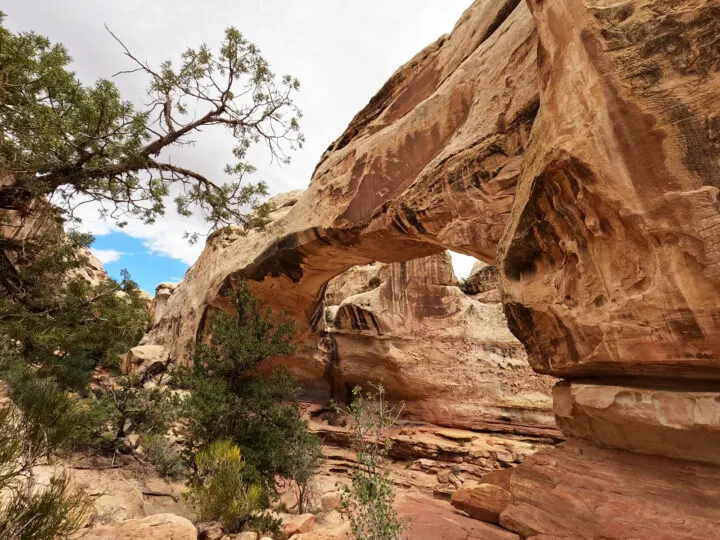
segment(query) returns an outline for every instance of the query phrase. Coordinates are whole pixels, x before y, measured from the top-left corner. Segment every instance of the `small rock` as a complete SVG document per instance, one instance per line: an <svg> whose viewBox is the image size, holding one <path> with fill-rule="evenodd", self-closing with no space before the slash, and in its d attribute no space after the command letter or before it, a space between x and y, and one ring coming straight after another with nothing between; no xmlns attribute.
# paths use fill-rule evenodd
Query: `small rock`
<svg viewBox="0 0 720 540"><path fill-rule="evenodd" d="M450 482L450 471L446 469L444 470L438 471L437 475L437 479L439 483L444 484L446 484Z"/></svg>
<svg viewBox="0 0 720 540"><path fill-rule="evenodd" d="M257 540L258 538L258 534L254 532L243 532L234 536L234 540Z"/></svg>
<svg viewBox="0 0 720 540"><path fill-rule="evenodd" d="M498 450L500 451L494 451L493 454L496 459L501 462L506 463L510 463L514 462L514 458L512 453L505 451L504 451Z"/></svg>
<svg viewBox="0 0 720 540"><path fill-rule="evenodd" d="M312 531L315 525L315 517L311 514L302 514L292 518L287 522L285 524L283 528L283 533L289 537L295 534L308 532Z"/></svg>
<svg viewBox="0 0 720 540"><path fill-rule="evenodd" d="M223 538L224 534L221 524L217 523L209 523L198 526L198 540L220 540Z"/></svg>
<svg viewBox="0 0 720 540"><path fill-rule="evenodd" d="M442 430L435 432L438 436L457 442L463 442L461 443L471 442L476 436L474 433L465 431L448 429L446 430Z"/></svg>
<svg viewBox="0 0 720 540"><path fill-rule="evenodd" d="M436 466L436 462L432 460L424 458L420 458L415 462L421 467L419 468L428 469L432 469Z"/></svg>

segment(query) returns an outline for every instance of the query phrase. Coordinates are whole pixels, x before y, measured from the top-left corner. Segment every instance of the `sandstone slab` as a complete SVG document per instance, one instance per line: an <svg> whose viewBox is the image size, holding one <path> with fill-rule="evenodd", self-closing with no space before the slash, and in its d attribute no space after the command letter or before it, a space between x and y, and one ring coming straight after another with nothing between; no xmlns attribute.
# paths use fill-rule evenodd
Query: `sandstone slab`
<svg viewBox="0 0 720 540"><path fill-rule="evenodd" d="M307 533L313 530L315 526L315 518L313 514L303 514L290 518L283 526L283 532L287 537L300 533Z"/></svg>
<svg viewBox="0 0 720 540"><path fill-rule="evenodd" d="M574 382L562 382L553 389L554 410L558 425L566 435L590 440L598 444L644 453L662 455L675 458L712 463L720 466L720 390L709 385L640 383L621 385Z"/></svg>
<svg viewBox="0 0 720 540"><path fill-rule="evenodd" d="M562 444L549 451L536 454L514 469L511 480L512 501L500 518L500 525L525 537L548 535L553 538L622 539L631 538L653 540L716 538L720 533L720 468L710 465L597 447L585 441L574 440Z"/></svg>
<svg viewBox="0 0 720 540"><path fill-rule="evenodd" d="M466 487L461 487L454 492L451 499L451 504L456 508L466 513L473 518L488 522L495 523L499 522L500 515L506 508L510 502L512 497L510 492L497 485L491 484L477 484L477 485Z"/></svg>
<svg viewBox="0 0 720 540"><path fill-rule="evenodd" d="M463 540L472 539L497 540L519 540L518 536L493 524L482 522L454 512L449 503L419 495L403 494L397 500L396 507L400 516L411 519L408 530L408 537L414 540Z"/></svg>
<svg viewBox="0 0 720 540"><path fill-rule="evenodd" d="M196 529L192 522L185 518L171 514L158 514L140 519L134 519L90 529L81 530L75 538L79 540L135 540L139 539L148 540L197 540Z"/></svg>

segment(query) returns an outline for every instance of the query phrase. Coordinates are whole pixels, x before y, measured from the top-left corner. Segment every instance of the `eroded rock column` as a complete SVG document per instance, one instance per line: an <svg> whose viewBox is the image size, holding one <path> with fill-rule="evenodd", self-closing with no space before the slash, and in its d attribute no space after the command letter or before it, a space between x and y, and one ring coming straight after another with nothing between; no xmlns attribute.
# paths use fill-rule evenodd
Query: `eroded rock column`
<svg viewBox="0 0 720 540"><path fill-rule="evenodd" d="M541 534L612 538L713 538L720 534L720 492L707 479L718 478L720 413L720 148L717 108L720 84L720 2L709 0L676 1L530 0L539 38L538 60L542 97L509 225L501 246L501 279L505 309L511 329L525 345L535 370L567 379L553 391L557 422L566 434L577 439L545 455L532 456L512 477L513 502L500 518L503 525L525 536Z"/></svg>

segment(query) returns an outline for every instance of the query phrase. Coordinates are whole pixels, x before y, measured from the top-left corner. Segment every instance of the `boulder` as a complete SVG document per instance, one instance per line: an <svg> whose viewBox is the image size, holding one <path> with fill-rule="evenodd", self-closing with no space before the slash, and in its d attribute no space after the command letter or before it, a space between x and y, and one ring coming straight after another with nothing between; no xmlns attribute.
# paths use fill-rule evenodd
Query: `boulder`
<svg viewBox="0 0 720 540"><path fill-rule="evenodd" d="M456 508L466 513L473 518L492 523L498 523L501 514L511 501L511 494L505 489L499 486L492 484L479 484L473 486L465 487L461 487L454 492L451 499L451 504Z"/></svg>
<svg viewBox="0 0 720 540"><path fill-rule="evenodd" d="M315 519L314 515L309 513L291 517L283 526L283 533L287 538L299 533L307 533L313 530L315 526Z"/></svg>
<svg viewBox="0 0 720 540"><path fill-rule="evenodd" d="M164 371L169 360L169 353L165 347L158 345L137 345L124 355L123 372L127 374L142 374L149 371L151 373Z"/></svg>
<svg viewBox="0 0 720 540"><path fill-rule="evenodd" d="M198 540L222 540L226 536L220 523L215 522L213 523L206 523L202 524L197 527L198 533Z"/></svg>
<svg viewBox="0 0 720 540"><path fill-rule="evenodd" d="M244 532L234 535L233 540L258 540L258 534L254 532L251 532L247 531L249 532Z"/></svg>
<svg viewBox="0 0 720 540"><path fill-rule="evenodd" d="M479 483L484 484L492 484L500 487L507 491L510 491L511 479L514 472L514 468L507 468L493 471L481 477Z"/></svg>
<svg viewBox="0 0 720 540"><path fill-rule="evenodd" d="M81 530L74 538L78 540L135 540L139 539L148 540L197 540L196 529L192 522L185 518L171 514L158 514L140 519L133 519L99 527Z"/></svg>

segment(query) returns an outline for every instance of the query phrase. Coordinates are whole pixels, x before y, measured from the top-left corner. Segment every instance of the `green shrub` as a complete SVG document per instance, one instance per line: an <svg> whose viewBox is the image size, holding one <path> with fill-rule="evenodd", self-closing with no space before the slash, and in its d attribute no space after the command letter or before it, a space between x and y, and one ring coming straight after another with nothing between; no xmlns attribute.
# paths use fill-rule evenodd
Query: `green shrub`
<svg viewBox="0 0 720 540"><path fill-rule="evenodd" d="M67 538L84 524L92 506L92 499L81 490L71 488L68 477L63 473L52 477L48 486L40 490L31 491L23 490L16 491L7 503L0 508L0 537L4 540L51 540Z"/></svg>
<svg viewBox="0 0 720 540"><path fill-rule="evenodd" d="M353 403L346 409L335 407L348 418L352 439L357 452L357 466L353 472L350 485L342 486L340 511L349 519L353 536L358 540L401 540L408 522L400 519L393 505L395 497L393 481L381 468L382 461L388 454L392 444L385 434L394 423L399 415L399 411L395 411L386 403L384 387L379 383L371 392L363 393L359 386L353 389Z"/></svg>
<svg viewBox="0 0 720 540"><path fill-rule="evenodd" d="M200 521L219 521L226 532L239 532L252 515L262 509L262 487L254 484L245 484L243 477L245 465L238 446L227 440L213 442L195 456L196 476L192 483L187 496L188 500L197 513Z"/></svg>
<svg viewBox="0 0 720 540"><path fill-rule="evenodd" d="M141 445L145 452L148 459L160 476L168 478L179 478L184 474L185 470L181 454L174 448L174 444L166 437L161 435L151 435L142 439Z"/></svg>
<svg viewBox="0 0 720 540"><path fill-rule="evenodd" d="M271 310L262 306L259 300L254 297L247 283L240 281L231 297L234 314L215 313L211 320L209 341L195 347L193 369L180 373L180 383L192 391L184 403L184 414L187 419L186 452L189 456L216 440L230 440L240 448L245 461L244 476L249 483L266 486L265 504L269 505L270 499L274 494L275 477L292 478L300 473L299 461L291 459L289 442L296 442L309 449L316 437L307 432L307 427L297 403L298 384L285 368L280 368L268 376L262 377L257 374L257 368L266 358L290 354L294 349L291 342L295 330L292 321L280 316L278 321ZM311 456L318 456L317 452L311 452Z"/></svg>
<svg viewBox="0 0 720 540"><path fill-rule="evenodd" d="M37 487L33 470L55 451L72 441L73 430L67 430L68 418L73 417L74 411L69 414L70 408L67 403L61 403L56 416L38 422L37 411L46 410L47 403L57 403L59 397L52 392L46 403L43 393L34 394L34 399L38 401L31 409L23 409L31 394L27 392L20 407L14 405L0 409L0 492L4 492L0 507L0 537L4 540L48 540L67 537L82 525L90 510L91 500L82 490L71 489L67 475L62 474L54 475L46 488ZM52 426L53 420L57 420L57 426Z"/></svg>

